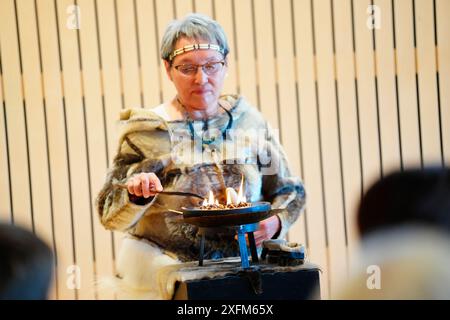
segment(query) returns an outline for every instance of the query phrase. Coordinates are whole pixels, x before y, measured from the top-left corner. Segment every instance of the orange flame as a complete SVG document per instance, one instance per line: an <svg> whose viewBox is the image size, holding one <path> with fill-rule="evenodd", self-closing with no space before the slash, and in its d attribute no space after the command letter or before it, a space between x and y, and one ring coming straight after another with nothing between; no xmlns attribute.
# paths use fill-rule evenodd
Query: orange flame
<svg viewBox="0 0 450 320"><path fill-rule="evenodd" d="M241 203L246 203L246 197L244 191L244 178L242 174L242 177L239 189L237 193L234 189L230 187L226 188L226 205L228 205L232 204L237 205ZM219 200L215 198L213 193L210 189L208 196L208 198L205 198L202 204L203 206L214 205L219 205Z"/></svg>
<svg viewBox="0 0 450 320"><path fill-rule="evenodd" d="M244 192L244 188L243 183L244 185L244 179L243 175L242 175L240 187L238 193L237 202L238 204L247 202L246 199Z"/></svg>

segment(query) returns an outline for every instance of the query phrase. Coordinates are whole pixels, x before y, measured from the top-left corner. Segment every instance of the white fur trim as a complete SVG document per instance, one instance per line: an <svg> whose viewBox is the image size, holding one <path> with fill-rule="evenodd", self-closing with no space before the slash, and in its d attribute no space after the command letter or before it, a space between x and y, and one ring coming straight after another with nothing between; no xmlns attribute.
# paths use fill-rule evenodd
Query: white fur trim
<svg viewBox="0 0 450 320"><path fill-rule="evenodd" d="M102 290L113 290L116 294L118 299L149 299L153 300L170 299L173 293L169 296L166 292L162 293L160 289L160 282L158 278L159 271L163 268L167 266L179 263L179 260L175 259L170 256L165 254L157 247L150 242L144 239L138 239L131 237L126 237L123 241L117 261L117 272L119 277L113 279L109 278L100 279L99 286Z"/></svg>

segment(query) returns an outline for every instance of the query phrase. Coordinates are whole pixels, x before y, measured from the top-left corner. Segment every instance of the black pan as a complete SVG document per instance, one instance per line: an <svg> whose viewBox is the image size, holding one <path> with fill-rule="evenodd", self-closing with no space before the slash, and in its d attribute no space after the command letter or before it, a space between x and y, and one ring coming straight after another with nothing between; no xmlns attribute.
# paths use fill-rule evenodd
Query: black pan
<svg viewBox="0 0 450 320"><path fill-rule="evenodd" d="M282 211L277 209L271 210L271 204L268 202L257 202L248 207L232 209L208 210L203 210L196 208L182 208L184 222L195 225L199 227L216 227L235 226L259 222L272 216Z"/></svg>

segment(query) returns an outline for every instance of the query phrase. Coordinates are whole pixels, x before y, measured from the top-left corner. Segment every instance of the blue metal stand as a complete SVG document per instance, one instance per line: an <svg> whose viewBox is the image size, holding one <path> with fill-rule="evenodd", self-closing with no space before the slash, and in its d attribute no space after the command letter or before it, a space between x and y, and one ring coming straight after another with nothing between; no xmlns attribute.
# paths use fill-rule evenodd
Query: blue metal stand
<svg viewBox="0 0 450 320"><path fill-rule="evenodd" d="M254 223L250 224L240 225L232 228L236 230L238 240L241 262L241 266L245 269L250 268L249 258L248 254L247 243L245 235L248 234L248 239L252 260L253 263L257 263L259 261L257 251L256 244L254 236L254 231L259 230L259 223ZM199 258L199 266L203 266L204 250L205 234L205 230L200 227L199 232L201 235L200 249Z"/></svg>

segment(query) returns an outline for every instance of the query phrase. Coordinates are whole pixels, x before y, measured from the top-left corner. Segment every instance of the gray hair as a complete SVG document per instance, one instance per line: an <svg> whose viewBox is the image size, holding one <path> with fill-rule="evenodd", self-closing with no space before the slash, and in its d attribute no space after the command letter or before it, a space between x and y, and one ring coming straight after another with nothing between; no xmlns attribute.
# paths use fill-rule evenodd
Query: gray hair
<svg viewBox="0 0 450 320"><path fill-rule="evenodd" d="M205 15L196 13L192 13L179 20L174 20L170 22L166 29L161 42L160 54L162 59L170 62L169 56L175 49L176 42L181 38L198 39L198 40L203 39L220 46L224 53L225 58L229 52L229 48L226 36L224 30L218 22Z"/></svg>

